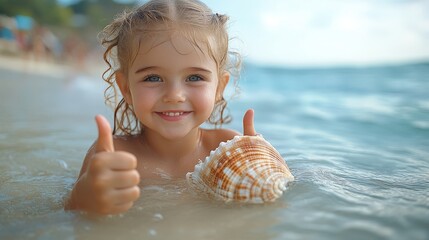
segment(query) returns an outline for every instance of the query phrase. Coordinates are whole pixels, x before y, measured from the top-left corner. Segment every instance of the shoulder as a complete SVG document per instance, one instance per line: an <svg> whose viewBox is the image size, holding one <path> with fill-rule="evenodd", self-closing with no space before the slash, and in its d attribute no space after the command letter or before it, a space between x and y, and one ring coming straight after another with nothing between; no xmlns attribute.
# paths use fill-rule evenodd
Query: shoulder
<svg viewBox="0 0 429 240"><path fill-rule="evenodd" d="M127 151L132 152L132 148L133 150L139 143L139 135L114 135L113 138L114 146L116 151Z"/></svg>
<svg viewBox="0 0 429 240"><path fill-rule="evenodd" d="M220 141L226 141L231 139L238 135L242 135L240 133L234 130L230 129L213 129L207 130L209 129L203 129L203 133L207 135L211 138Z"/></svg>
<svg viewBox="0 0 429 240"><path fill-rule="evenodd" d="M242 135L240 133L234 130L228 129L202 129L203 133L204 142L206 143L208 147L212 149L217 147L221 142L225 142L233 138L238 135Z"/></svg>

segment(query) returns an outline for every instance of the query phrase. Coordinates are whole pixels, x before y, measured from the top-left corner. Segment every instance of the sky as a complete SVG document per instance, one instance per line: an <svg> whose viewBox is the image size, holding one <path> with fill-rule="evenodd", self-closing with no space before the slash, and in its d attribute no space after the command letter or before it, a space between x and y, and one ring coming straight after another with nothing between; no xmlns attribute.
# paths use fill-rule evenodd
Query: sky
<svg viewBox="0 0 429 240"><path fill-rule="evenodd" d="M269 0L257 1L241 0L227 1L206 0L205 3L215 11L221 13L226 13L231 16L230 34L239 38L242 43L236 43L242 50L247 58L252 61L265 64L296 66L369 65L392 64L425 60L429 60L429 0L423 0L288 0Z"/></svg>
<svg viewBox="0 0 429 240"><path fill-rule="evenodd" d="M232 38L231 45L242 53L245 60L259 64L302 67L317 66L352 66L394 64L423 61L429 61L429 0L260 0L202 0L215 12L230 15L229 33ZM60 0L66 2L71 0Z"/></svg>

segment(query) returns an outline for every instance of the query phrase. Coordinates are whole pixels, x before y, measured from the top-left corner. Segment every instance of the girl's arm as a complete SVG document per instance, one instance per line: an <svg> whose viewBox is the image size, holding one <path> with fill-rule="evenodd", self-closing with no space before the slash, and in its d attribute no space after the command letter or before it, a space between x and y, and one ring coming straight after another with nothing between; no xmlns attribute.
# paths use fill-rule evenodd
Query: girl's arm
<svg viewBox="0 0 429 240"><path fill-rule="evenodd" d="M137 160L135 156L127 152L114 151L113 139L110 126L107 120L101 116L97 116L96 119L99 135L97 142L91 147L86 156L78 178L65 205L65 210L81 210L93 213L106 214L114 214L123 212L132 207L133 203L140 196L140 191L138 184L140 180L140 176L136 169L137 165Z"/></svg>

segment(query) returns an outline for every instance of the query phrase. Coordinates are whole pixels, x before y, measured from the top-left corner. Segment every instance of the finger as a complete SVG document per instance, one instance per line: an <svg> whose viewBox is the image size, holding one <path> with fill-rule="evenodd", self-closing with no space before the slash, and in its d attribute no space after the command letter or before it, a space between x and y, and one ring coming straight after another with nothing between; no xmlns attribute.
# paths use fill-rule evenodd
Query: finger
<svg viewBox="0 0 429 240"><path fill-rule="evenodd" d="M135 201L140 197L140 189L138 186L134 186L129 188L117 190L113 193L112 194L112 199L115 204L116 205L120 205Z"/></svg>
<svg viewBox="0 0 429 240"><path fill-rule="evenodd" d="M129 171L115 171L111 173L113 177L109 179L110 185L114 187L112 188L119 189L124 189L139 185L140 180L140 176L137 170L131 170Z"/></svg>
<svg viewBox="0 0 429 240"><path fill-rule="evenodd" d="M108 158L109 160L107 164L107 165L111 170L116 171L120 171L135 170L137 167L137 158L132 154L128 152L121 151L117 151L119 152L107 153L106 154L105 158Z"/></svg>
<svg viewBox="0 0 429 240"><path fill-rule="evenodd" d="M101 152L94 155L94 159L92 165L97 164L99 164L99 168L103 167L109 169L113 171L120 171L135 170L137 167L137 161L136 157L132 154L127 152L122 151L118 151L116 152Z"/></svg>
<svg viewBox="0 0 429 240"><path fill-rule="evenodd" d="M111 132L111 128L109 123L105 117L101 115L97 115L95 118L98 129L98 137L96 145L96 152L114 152L113 137Z"/></svg>
<svg viewBox="0 0 429 240"><path fill-rule="evenodd" d="M254 110L252 109L248 109L250 110L247 110L243 118L243 135L248 135L253 136L257 134L254 128Z"/></svg>

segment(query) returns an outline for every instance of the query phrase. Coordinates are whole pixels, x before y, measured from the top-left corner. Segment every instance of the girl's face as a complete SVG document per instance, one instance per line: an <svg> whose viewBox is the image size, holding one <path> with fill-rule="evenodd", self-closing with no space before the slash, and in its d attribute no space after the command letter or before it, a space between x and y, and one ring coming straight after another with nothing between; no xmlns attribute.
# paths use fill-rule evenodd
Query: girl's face
<svg viewBox="0 0 429 240"><path fill-rule="evenodd" d="M219 78L216 63L208 56L194 49L189 43L172 38L172 40L151 43L141 44L136 58L128 70L126 79L122 76L118 76L118 84L126 101L130 104L140 122L144 125L145 131L153 131L168 139L174 139L183 137L198 127L210 117L215 104L216 96L221 96L229 78L227 74Z"/></svg>

